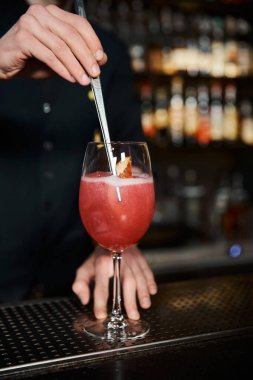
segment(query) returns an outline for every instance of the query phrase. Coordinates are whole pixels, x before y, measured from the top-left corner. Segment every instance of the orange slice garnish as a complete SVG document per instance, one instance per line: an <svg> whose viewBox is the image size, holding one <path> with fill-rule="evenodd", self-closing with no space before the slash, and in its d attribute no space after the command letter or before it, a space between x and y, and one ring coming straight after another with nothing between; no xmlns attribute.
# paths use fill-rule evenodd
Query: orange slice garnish
<svg viewBox="0 0 253 380"><path fill-rule="evenodd" d="M116 168L117 176L121 178L131 178L132 176L132 172L131 157L126 157L125 159L120 161L116 164Z"/></svg>

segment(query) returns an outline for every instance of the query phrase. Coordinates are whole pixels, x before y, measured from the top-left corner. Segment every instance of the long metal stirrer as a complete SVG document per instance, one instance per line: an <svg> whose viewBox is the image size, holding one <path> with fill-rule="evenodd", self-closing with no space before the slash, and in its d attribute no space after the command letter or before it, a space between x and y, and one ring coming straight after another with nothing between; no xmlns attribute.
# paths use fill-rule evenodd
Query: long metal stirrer
<svg viewBox="0 0 253 380"><path fill-rule="evenodd" d="M113 175L117 176L116 169L116 164L114 160L112 151L111 147L111 143L107 120L105 110L102 89L101 84L100 77L94 78L90 77L92 91L94 96L97 112L101 128L103 139L104 141L110 169ZM75 6L76 12L81 16L86 19L86 14L84 6L83 0L75 0ZM121 196L119 187L117 186L116 188L118 201L121 202Z"/></svg>

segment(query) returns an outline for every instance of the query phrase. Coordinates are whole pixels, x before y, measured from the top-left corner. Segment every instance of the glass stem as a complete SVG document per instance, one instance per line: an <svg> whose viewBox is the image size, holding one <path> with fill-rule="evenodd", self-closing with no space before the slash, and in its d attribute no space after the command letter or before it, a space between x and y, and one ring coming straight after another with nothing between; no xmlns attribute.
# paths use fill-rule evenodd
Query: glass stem
<svg viewBox="0 0 253 380"><path fill-rule="evenodd" d="M113 300L112 311L111 316L119 321L123 321L123 316L121 306L121 282L120 277L121 257L121 252L113 252L113 272L114 270L113 279Z"/></svg>

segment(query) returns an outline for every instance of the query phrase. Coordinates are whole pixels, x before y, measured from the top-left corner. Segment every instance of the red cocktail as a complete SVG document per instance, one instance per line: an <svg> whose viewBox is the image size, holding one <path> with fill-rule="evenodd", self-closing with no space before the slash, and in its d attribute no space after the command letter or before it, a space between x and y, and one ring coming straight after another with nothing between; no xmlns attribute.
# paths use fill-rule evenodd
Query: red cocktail
<svg viewBox="0 0 253 380"><path fill-rule="evenodd" d="M147 230L153 217L155 198L150 159L147 144L142 142L120 142L98 143L89 143L86 150L80 186L79 203L80 213L83 224L89 234L97 243L111 252L114 265L114 278L113 305L111 314L105 321L97 320L89 320L83 328L89 335L109 341L118 341L133 340L145 336L149 329L149 325L143 320L133 321L124 317L121 308L121 298L120 269L121 255L128 246L138 243Z"/></svg>
<svg viewBox="0 0 253 380"><path fill-rule="evenodd" d="M79 205L82 221L87 231L96 242L103 247L111 251L121 251L133 244L137 243L147 230L153 217L154 207L154 190L152 177L144 178L140 177L128 178L120 178L101 172L96 172L82 177L80 188ZM118 186L120 190L122 201L118 203L116 190Z"/></svg>

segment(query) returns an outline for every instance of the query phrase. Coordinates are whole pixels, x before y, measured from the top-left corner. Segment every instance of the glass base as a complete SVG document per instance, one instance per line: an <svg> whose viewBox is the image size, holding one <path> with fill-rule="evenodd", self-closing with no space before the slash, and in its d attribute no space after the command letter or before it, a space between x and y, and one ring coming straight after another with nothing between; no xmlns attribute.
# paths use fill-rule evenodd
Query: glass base
<svg viewBox="0 0 253 380"><path fill-rule="evenodd" d="M83 328L85 333L94 338L100 339L109 342L122 342L132 340L140 339L144 337L149 332L150 328L149 324L145 321L139 320L132 320L127 318L123 318L119 321L115 321L112 316L104 320L91 320L86 322Z"/></svg>

